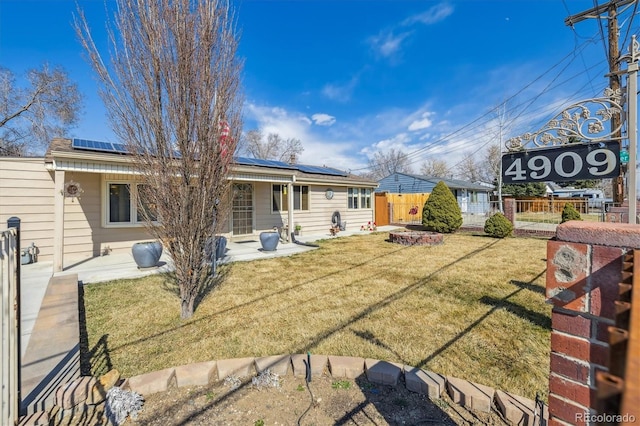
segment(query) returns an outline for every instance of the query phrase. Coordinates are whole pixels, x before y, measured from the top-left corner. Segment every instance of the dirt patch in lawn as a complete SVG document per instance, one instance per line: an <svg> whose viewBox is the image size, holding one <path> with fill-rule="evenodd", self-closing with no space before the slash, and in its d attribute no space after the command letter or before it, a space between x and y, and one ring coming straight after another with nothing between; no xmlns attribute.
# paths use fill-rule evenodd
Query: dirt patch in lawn
<svg viewBox="0 0 640 426"><path fill-rule="evenodd" d="M423 395L408 391L402 382L395 387L372 384L365 378L352 380L342 379L338 380L328 376L314 377L307 390L304 379L287 376L280 379L279 387L257 387L247 380L234 390L229 382L218 382L205 386L174 388L147 397L142 411L136 420L126 424L145 425L266 425L418 425L444 425L471 424L504 425L505 423L497 413L484 413L472 412L456 404L445 394L441 400L432 401Z"/></svg>

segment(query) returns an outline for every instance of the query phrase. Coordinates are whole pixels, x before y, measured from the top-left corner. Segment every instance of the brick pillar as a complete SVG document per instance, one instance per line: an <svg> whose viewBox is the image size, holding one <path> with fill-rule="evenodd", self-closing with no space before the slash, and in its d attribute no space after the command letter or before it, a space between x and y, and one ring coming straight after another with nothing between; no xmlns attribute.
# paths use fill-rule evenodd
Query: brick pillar
<svg viewBox="0 0 640 426"><path fill-rule="evenodd" d="M629 224L571 221L557 226L556 240L550 240L547 245L547 261L546 292L547 302L553 304L549 385L549 402L550 424L562 425L566 424L589 425L594 423L585 419L585 414L596 414L596 370L608 371L608 326L614 325L615 312L614 303L618 294L618 285L622 276L622 257L630 248L640 248L640 226Z"/></svg>
<svg viewBox="0 0 640 426"><path fill-rule="evenodd" d="M511 222L515 229L516 204L516 200L513 198L505 198L503 200L504 214L507 219Z"/></svg>

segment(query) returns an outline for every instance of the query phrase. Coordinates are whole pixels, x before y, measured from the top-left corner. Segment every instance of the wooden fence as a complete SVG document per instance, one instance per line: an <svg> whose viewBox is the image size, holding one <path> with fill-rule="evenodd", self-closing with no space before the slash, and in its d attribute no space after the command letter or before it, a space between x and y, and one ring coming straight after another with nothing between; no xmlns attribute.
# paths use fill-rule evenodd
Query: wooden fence
<svg viewBox="0 0 640 426"><path fill-rule="evenodd" d="M589 213L588 202L586 199L576 198L554 197L555 198L541 197L516 197L517 213L561 213L563 210L566 204L572 204L579 213Z"/></svg>
<svg viewBox="0 0 640 426"><path fill-rule="evenodd" d="M422 218L422 209L430 194L428 193L409 193L405 194L389 193L385 193L386 201L389 207L388 212L390 223L420 223Z"/></svg>
<svg viewBox="0 0 640 426"><path fill-rule="evenodd" d="M17 229L8 229L0 233L0 291L2 295L1 304L2 319L0 331L1 351L0 369L1 389L1 411L0 424L7 425L17 424L19 413L19 352L18 300L19 296L18 283L20 256L18 252L17 235Z"/></svg>

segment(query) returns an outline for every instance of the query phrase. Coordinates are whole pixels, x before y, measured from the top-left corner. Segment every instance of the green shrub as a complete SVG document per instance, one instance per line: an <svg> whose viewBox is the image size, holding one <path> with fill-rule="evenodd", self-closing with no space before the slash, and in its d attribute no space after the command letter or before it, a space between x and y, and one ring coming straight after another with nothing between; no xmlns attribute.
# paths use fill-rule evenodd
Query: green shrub
<svg viewBox="0 0 640 426"><path fill-rule="evenodd" d="M450 233L455 231L462 226L462 214L454 195L444 182L440 181L433 189L423 208L422 215L422 224L429 230L444 233Z"/></svg>
<svg viewBox="0 0 640 426"><path fill-rule="evenodd" d="M512 234L513 230L513 225L502 213L498 212L487 219L484 226L484 232L488 235L497 238L504 238Z"/></svg>
<svg viewBox="0 0 640 426"><path fill-rule="evenodd" d="M580 213L579 213L571 203L566 203L564 206L561 217L561 223L563 223L572 220L582 220Z"/></svg>

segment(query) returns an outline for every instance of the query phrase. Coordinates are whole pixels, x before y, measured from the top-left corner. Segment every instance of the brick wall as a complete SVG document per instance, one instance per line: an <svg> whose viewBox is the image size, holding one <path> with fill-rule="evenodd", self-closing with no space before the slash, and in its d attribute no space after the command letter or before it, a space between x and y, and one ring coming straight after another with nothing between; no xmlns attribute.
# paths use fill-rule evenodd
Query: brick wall
<svg viewBox="0 0 640 426"><path fill-rule="evenodd" d="M515 198L506 198L503 201L504 216L515 226L516 203L516 202Z"/></svg>
<svg viewBox="0 0 640 426"><path fill-rule="evenodd" d="M593 424L585 420L585 414L596 414L597 407L596 374L597 370L608 371L608 327L614 325L615 314L614 303L618 294L618 284L622 278L622 257L631 248L640 248L640 225L570 221L558 226L555 240L550 240L547 245L547 260L546 293L547 301L553 305L549 386L549 401L550 425L581 424Z"/></svg>

